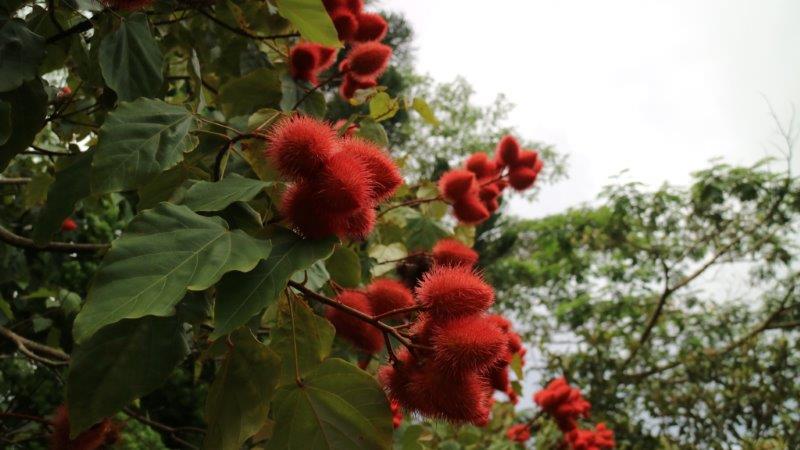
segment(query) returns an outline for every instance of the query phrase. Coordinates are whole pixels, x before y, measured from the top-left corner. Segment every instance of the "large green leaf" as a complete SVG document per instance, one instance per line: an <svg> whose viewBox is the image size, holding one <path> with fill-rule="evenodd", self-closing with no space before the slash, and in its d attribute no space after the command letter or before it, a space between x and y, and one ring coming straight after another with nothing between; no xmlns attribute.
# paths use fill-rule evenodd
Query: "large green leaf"
<svg viewBox="0 0 800 450"><path fill-rule="evenodd" d="M208 424L208 429L203 448L217 450L238 450L246 439L255 434L266 423L269 405L280 375L281 365L278 355L253 337L249 330L243 329L231 336L231 346L209 390L206 406L206 416Z"/></svg>
<svg viewBox="0 0 800 450"><path fill-rule="evenodd" d="M44 125L47 111L47 97L41 79L35 79L10 92L0 93L0 101L10 105L11 128L11 134L7 137L6 142L0 145L0 171L4 169L11 160L30 145Z"/></svg>
<svg viewBox="0 0 800 450"><path fill-rule="evenodd" d="M50 187L47 194L47 201L38 216L33 231L33 240L39 244L44 244L50 241L53 234L59 230L63 220L71 214L77 201L90 195L89 180L93 149L78 156L67 166L57 172L53 183Z"/></svg>
<svg viewBox="0 0 800 450"><path fill-rule="evenodd" d="M330 354L335 333L333 326L324 318L317 315L305 302L284 297L278 305L276 325L271 332L271 338L270 347L276 351L281 357L282 365L282 373L280 385L295 383L298 376L302 379L306 374L319 366L326 357Z"/></svg>
<svg viewBox="0 0 800 450"><path fill-rule="evenodd" d="M306 240L288 231L282 230L271 238L273 247L268 259L263 261L253 270L247 273L232 273L224 276L218 287L218 295L215 305L214 331L211 338L224 335L244 324L252 317L277 299L279 294L285 287L290 277L297 271L306 269L317 261L329 257L337 240L333 238L318 240Z"/></svg>
<svg viewBox="0 0 800 450"><path fill-rule="evenodd" d="M226 222L218 217L202 217L184 206L162 203L152 209L144 211L132 220L122 237L116 240L101 264L88 294L86 303L75 320L74 334L76 341L83 341L102 327L125 318L134 318L149 315L165 316L173 313L175 304L183 298L186 290L199 291L214 285L227 271L251 271L258 261L267 257L271 247L269 242L251 237L240 230L230 231Z"/></svg>
<svg viewBox="0 0 800 450"><path fill-rule="evenodd" d="M261 68L252 71L242 77L230 80L220 88L218 101L226 117L232 117L242 115L249 115L262 108L277 108L281 100L281 84L278 71L273 69Z"/></svg>
<svg viewBox="0 0 800 450"><path fill-rule="evenodd" d="M429 250L441 239L450 235L450 234L439 222L423 216L421 217L409 219L406 230L407 238L407 247L412 250Z"/></svg>
<svg viewBox="0 0 800 450"><path fill-rule="evenodd" d="M121 321L102 329L73 352L68 376L67 391L71 430L73 435L87 428L103 418L112 415L134 400L147 394L160 386L183 359L188 351L181 324L174 316L165 318L149 316L137 319Z"/></svg>
<svg viewBox="0 0 800 450"><path fill-rule="evenodd" d="M123 20L120 26L117 30L102 38L99 50L99 61L102 74L107 85L116 92L119 99L123 101L130 101L142 97L156 97L161 90L163 81L163 59L161 51L150 30L146 14L136 13Z"/></svg>
<svg viewBox="0 0 800 450"><path fill-rule="evenodd" d="M44 38L30 30L24 21L15 18L11 19L0 16L0 92L5 92L13 90L21 86L24 82L34 80L38 74L38 68L45 55Z"/></svg>
<svg viewBox="0 0 800 450"><path fill-rule="evenodd" d="M182 203L195 211L218 211L224 209L231 204L237 201L247 201L256 196L268 183L258 180L243 177L237 174L232 174L217 182L200 181L192 185L185 193Z"/></svg>
<svg viewBox="0 0 800 450"><path fill-rule="evenodd" d="M100 130L96 154L93 160L91 185L93 193L105 193L136 188L144 185L162 172L174 166L182 160L185 153L196 146L197 138L188 133L194 123L193 116L185 108L168 104L163 101L143 98L129 103L122 103L118 109L110 114Z"/></svg>
<svg viewBox="0 0 800 450"><path fill-rule="evenodd" d="M321 0L277 0L277 4L280 14L292 23L306 40L332 47L341 47L337 32L330 17L324 7Z"/></svg>
<svg viewBox="0 0 800 450"><path fill-rule="evenodd" d="M267 450L303 450L307 449L324 450L375 450L390 449L392 445L392 431L391 414L387 398L375 379L367 373L340 359L329 359L312 372L303 380L302 385L290 384L278 389L273 400L272 416L275 420L275 429L282 432L275 433L267 445Z"/></svg>
<svg viewBox="0 0 800 450"><path fill-rule="evenodd" d="M356 287L361 283L361 262L358 254L348 247L341 247L336 249L332 256L326 260L326 268L333 280L342 286L351 288Z"/></svg>

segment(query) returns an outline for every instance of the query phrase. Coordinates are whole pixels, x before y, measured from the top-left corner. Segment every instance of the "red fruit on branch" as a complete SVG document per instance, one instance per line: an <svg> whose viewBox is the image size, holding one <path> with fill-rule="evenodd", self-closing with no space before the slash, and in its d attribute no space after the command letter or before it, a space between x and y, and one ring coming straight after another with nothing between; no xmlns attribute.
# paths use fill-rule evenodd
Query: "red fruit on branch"
<svg viewBox="0 0 800 450"><path fill-rule="evenodd" d="M467 170L473 172L479 180L491 177L497 175L497 167L493 161L489 159L488 155L482 152L478 152L473 154L468 158L465 166Z"/></svg>
<svg viewBox="0 0 800 450"><path fill-rule="evenodd" d="M385 19L380 14L374 13L363 13L357 16L358 27L353 40L357 42L380 41L385 37L388 31L388 25Z"/></svg>
<svg viewBox="0 0 800 450"><path fill-rule="evenodd" d="M513 163L512 168L525 167L533 169L538 159L538 152L531 150L522 150L519 154L517 161Z"/></svg>
<svg viewBox="0 0 800 450"><path fill-rule="evenodd" d="M355 80L361 82L369 82L377 79L386 69L393 50L389 46L376 42L367 42L358 45L351 50L343 66L347 69L347 73Z"/></svg>
<svg viewBox="0 0 800 450"><path fill-rule="evenodd" d="M477 263L479 256L477 252L458 241L450 238L439 240L433 247L432 252L434 263L441 266L462 266L467 268L471 268Z"/></svg>
<svg viewBox="0 0 800 450"><path fill-rule="evenodd" d="M326 162L324 170L317 174L319 178L315 183L320 201L331 211L335 213L351 213L357 210L371 205L370 180L367 169L361 161L349 153L339 152L330 157Z"/></svg>
<svg viewBox="0 0 800 450"><path fill-rule="evenodd" d="M330 16L338 35L339 40L344 41L351 41L355 36L358 29L358 20L356 15L350 10L344 7L339 7L330 12Z"/></svg>
<svg viewBox="0 0 800 450"><path fill-rule="evenodd" d="M284 193L281 202L281 214L288 219L301 234L309 239L316 239L337 234L337 216L333 215L319 199L310 181L299 181L290 186Z"/></svg>
<svg viewBox="0 0 800 450"><path fill-rule="evenodd" d="M504 317L499 315L494 314L487 316L487 319L494 324L504 332L506 333L511 330L511 322Z"/></svg>
<svg viewBox="0 0 800 450"><path fill-rule="evenodd" d="M300 43L291 48L289 55L289 66L291 76L296 79L306 80L315 85L317 81L316 75L319 55L316 44L306 43Z"/></svg>
<svg viewBox="0 0 800 450"><path fill-rule="evenodd" d="M509 172L508 181L512 188L518 191L522 191L528 189L535 183L537 176L537 172L530 168L526 167L516 167Z"/></svg>
<svg viewBox="0 0 800 450"><path fill-rule="evenodd" d="M588 417L589 411L591 407L590 403L583 398L579 390L571 387L567 382L565 378L561 377L552 381L543 389L537 392L534 396L534 401L546 412L552 416L564 433L571 430L576 426L576 420L580 417Z"/></svg>
<svg viewBox="0 0 800 450"><path fill-rule="evenodd" d="M357 90L362 89L366 89L377 86L377 81L373 79L360 81L354 78L349 74L345 74L339 90L340 96L345 99L348 100L352 98Z"/></svg>
<svg viewBox="0 0 800 450"><path fill-rule="evenodd" d="M337 138L333 129L327 124L307 116L297 115L284 119L273 128L268 136L267 154L282 175L293 180L297 179L318 177L337 148Z"/></svg>
<svg viewBox="0 0 800 450"><path fill-rule="evenodd" d="M419 302L428 308L428 314L435 319L446 319L470 315L485 311L494 301L494 293L491 287L478 275L466 268L456 267L436 266L424 276L416 290L416 294Z"/></svg>
<svg viewBox="0 0 800 450"><path fill-rule="evenodd" d="M56 410L52 421L53 431L50 437L50 450L95 450L112 445L119 440L120 425L107 418L96 424L73 439L70 439L70 423L68 410L66 405L60 405Z"/></svg>
<svg viewBox="0 0 800 450"><path fill-rule="evenodd" d="M370 205L358 209L342 217L338 217L334 218L336 233L339 237L348 237L360 240L365 239L370 233L374 227L376 220L376 213L372 206Z"/></svg>
<svg viewBox="0 0 800 450"><path fill-rule="evenodd" d="M379 148L370 142L359 138L353 138L344 140L341 146L343 152L360 161L364 166L369 176L370 184L371 197L375 202L379 202L391 197L403 181L402 177L399 170L390 157Z"/></svg>
<svg viewBox="0 0 800 450"><path fill-rule="evenodd" d="M375 327L357 318L338 309L332 307L327 309L326 314L327 319L334 325L337 335L347 340L365 352L371 354L379 352L384 347L384 341L382 333ZM347 306L369 315L373 315L367 296L362 292L350 290L344 290L336 297L336 301Z"/></svg>
<svg viewBox="0 0 800 450"><path fill-rule="evenodd" d="M565 434L565 440L573 450L597 450L614 448L616 444L614 437L613 431L606 428L605 423L599 423L594 430L590 429L575 429Z"/></svg>
<svg viewBox="0 0 800 450"><path fill-rule="evenodd" d="M431 341L434 348L434 360L443 370L455 372L481 371L495 364L502 354L507 343L507 338L505 334L482 314L473 315L457 318L438 325L434 326Z"/></svg>
<svg viewBox="0 0 800 450"><path fill-rule="evenodd" d="M498 144L496 151L497 160L501 161L503 165L512 165L516 163L520 155L521 148L519 143L513 136L507 135L502 138Z"/></svg>
<svg viewBox="0 0 800 450"><path fill-rule="evenodd" d="M506 435L508 439L515 442L523 443L531 438L531 432L530 427L526 424L515 424L508 428Z"/></svg>
<svg viewBox="0 0 800 450"><path fill-rule="evenodd" d="M381 278L373 281L366 289L366 294L369 299L372 308L373 314L380 315L398 309L410 307L416 305L411 291L407 287L398 281L386 278Z"/></svg>
<svg viewBox="0 0 800 450"><path fill-rule="evenodd" d="M441 177L438 183L439 190L442 197L451 202L456 202L473 193L478 189L475 174L467 170L461 169L456 169L445 172Z"/></svg>
<svg viewBox="0 0 800 450"><path fill-rule="evenodd" d="M487 207L480 200L477 195L473 196L467 196L457 201L453 205L453 210L456 217L460 222L467 224L477 224L482 222L489 218L491 214Z"/></svg>
<svg viewBox="0 0 800 450"><path fill-rule="evenodd" d="M68 218L64 219L61 225L61 231L63 232L67 232L76 230L78 228L78 224L71 218Z"/></svg>

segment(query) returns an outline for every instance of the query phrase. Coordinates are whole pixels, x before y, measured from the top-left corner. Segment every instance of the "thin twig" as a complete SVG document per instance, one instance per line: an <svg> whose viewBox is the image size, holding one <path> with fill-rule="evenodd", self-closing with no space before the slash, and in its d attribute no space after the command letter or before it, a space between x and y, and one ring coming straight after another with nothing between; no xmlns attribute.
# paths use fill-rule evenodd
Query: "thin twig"
<svg viewBox="0 0 800 450"><path fill-rule="evenodd" d="M35 361L54 366L65 365L70 358L67 354L57 349L43 345L23 337L11 331L10 329L0 326L0 334L16 344L17 348L22 354ZM57 358L58 360L46 358L35 353L33 350L39 351L40 353L44 353L51 357Z"/></svg>
<svg viewBox="0 0 800 450"><path fill-rule="evenodd" d="M254 34L246 30L232 26L219 19L209 12L202 8L198 8L198 12L209 19L216 24L225 29L239 35L253 39L260 40L272 40L285 38L298 37L301 35L297 32L272 35L260 35Z"/></svg>
<svg viewBox="0 0 800 450"><path fill-rule="evenodd" d="M377 217L379 218L394 209L405 206L414 206L420 204L428 203L438 201L444 201L441 195L434 197L417 199L413 199L392 205L380 212Z"/></svg>
<svg viewBox="0 0 800 450"><path fill-rule="evenodd" d="M177 436L177 433L183 431L199 433L205 433L205 430L193 427L172 427L153 420L137 412L130 408L123 408L123 412L130 417L157 430L167 433L172 440L188 448L194 449L198 449L198 447L191 443Z"/></svg>
<svg viewBox="0 0 800 450"><path fill-rule="evenodd" d="M93 253L111 248L109 244L78 243L56 242L52 242L39 246L31 239L20 236L1 226L0 227L0 240L10 245L21 248L25 248L33 250L72 253Z"/></svg>
<svg viewBox="0 0 800 450"><path fill-rule="evenodd" d="M328 78L322 82L317 84L307 91L305 93L294 105L291 110L296 110L312 93L318 90L334 80L341 74L337 70L337 72L333 74Z"/></svg>
<svg viewBox="0 0 800 450"><path fill-rule="evenodd" d="M22 185L30 182L32 178L24 177L20 177L18 178L0 178L0 185Z"/></svg>
<svg viewBox="0 0 800 450"><path fill-rule="evenodd" d="M415 305L407 307L400 308L385 312L381 314L373 316L373 320L380 320L397 315L404 314L409 312L420 311L425 309L425 307L421 305Z"/></svg>

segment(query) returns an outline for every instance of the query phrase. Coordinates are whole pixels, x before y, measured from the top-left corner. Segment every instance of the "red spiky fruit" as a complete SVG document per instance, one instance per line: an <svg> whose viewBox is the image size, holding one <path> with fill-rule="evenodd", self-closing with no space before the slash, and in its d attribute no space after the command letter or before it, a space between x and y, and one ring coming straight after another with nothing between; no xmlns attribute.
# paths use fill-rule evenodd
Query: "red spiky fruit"
<svg viewBox="0 0 800 450"><path fill-rule="evenodd" d="M432 250L432 254L435 264L445 266L461 266L471 268L477 263L479 256L477 252L455 239L450 238L446 238L438 241L434 246Z"/></svg>
<svg viewBox="0 0 800 450"><path fill-rule="evenodd" d="M398 309L410 307L415 305L414 299L412 293L405 285L398 281L386 278L380 278L373 281L366 289L366 294L369 299L374 315L380 315Z"/></svg>
<svg viewBox="0 0 800 450"><path fill-rule="evenodd" d="M518 191L522 191L528 189L535 183L537 176L537 172L533 169L526 167L514 167L509 173L508 180L511 187Z"/></svg>
<svg viewBox="0 0 800 450"><path fill-rule="evenodd" d="M67 232L76 230L78 228L78 224L71 218L67 217L69 218L64 219L61 225L61 231L63 232Z"/></svg>
<svg viewBox="0 0 800 450"><path fill-rule="evenodd" d="M519 154L518 158L513 164L512 168L521 167L525 167L533 169L538 159L538 152L531 150L521 150Z"/></svg>
<svg viewBox="0 0 800 450"><path fill-rule="evenodd" d="M338 7L329 13L332 21L337 32L339 40L344 41L349 41L353 39L358 29L358 19L355 13L344 7Z"/></svg>
<svg viewBox="0 0 800 450"><path fill-rule="evenodd" d="M367 168L360 160L345 152L339 152L329 158L323 171L318 174L319 179L315 183L320 201L329 210L335 213L351 213L357 210L371 205L370 179Z"/></svg>
<svg viewBox="0 0 800 450"><path fill-rule="evenodd" d="M466 169L474 173L479 180L494 176L497 172L497 167L493 161L489 159L488 154L481 152L476 152L468 158L465 165Z"/></svg>
<svg viewBox="0 0 800 450"><path fill-rule="evenodd" d="M463 223L468 224L477 224L484 221L490 217L490 213L488 209L475 194L475 196L468 195L457 201L453 205L453 210L457 219Z"/></svg>
<svg viewBox="0 0 800 450"><path fill-rule="evenodd" d="M367 205L356 210L346 215L335 218L334 221L338 236L343 238L348 237L352 239L361 240L365 239L371 232L374 227L376 220L376 213L371 205Z"/></svg>
<svg viewBox="0 0 800 450"><path fill-rule="evenodd" d="M291 76L296 79L306 80L315 85L317 81L316 75L319 62L320 53L317 44L307 43L300 43L291 48L289 55L289 66Z"/></svg>
<svg viewBox="0 0 800 450"><path fill-rule="evenodd" d="M338 51L336 48L324 46L317 44L313 44L316 46L317 56L317 63L316 70L321 71L326 69L332 66L335 62Z"/></svg>
<svg viewBox="0 0 800 450"><path fill-rule="evenodd" d="M377 81L373 79L365 80L357 80L349 74L346 74L340 86L339 92L341 97L347 100L351 99L355 94L356 91L360 89L366 89L377 86Z"/></svg>
<svg viewBox="0 0 800 450"><path fill-rule="evenodd" d="M453 319L445 322L434 327L431 340L434 348L434 361L445 370L456 372L475 371L481 371L493 365L501 355L507 343L506 335L482 314L477 314Z"/></svg>
<svg viewBox="0 0 800 450"><path fill-rule="evenodd" d="M363 0L322 0L323 4L325 8L329 13L337 8L341 7L346 9L352 13L352 14L357 15L361 13L363 8Z"/></svg>
<svg viewBox="0 0 800 450"><path fill-rule="evenodd" d="M507 333L511 330L511 322L504 317L496 314L488 315L487 319L493 323L504 332Z"/></svg>
<svg viewBox="0 0 800 450"><path fill-rule="evenodd" d="M70 423L68 410L66 405L60 405L56 410L52 422L53 431L50 437L50 450L96 450L115 443L119 440L120 426L107 418L94 425L90 428L84 431L73 439L70 439Z"/></svg>
<svg viewBox="0 0 800 450"><path fill-rule="evenodd" d="M316 239L337 234L336 223L337 216L332 214L326 209L326 205L322 204L316 194L316 190L311 181L301 181L293 184L284 192L281 202L281 214L288 219L301 234L310 239Z"/></svg>
<svg viewBox="0 0 800 450"><path fill-rule="evenodd" d="M509 427L506 433L507 438L512 441L521 443L525 442L531 438L531 433L530 426L525 423L519 423L521 424L516 424Z"/></svg>
<svg viewBox="0 0 800 450"><path fill-rule="evenodd" d="M479 194L479 198L485 203L496 199L500 195L500 191L498 187L494 183L486 185L480 188Z"/></svg>
<svg viewBox="0 0 800 450"><path fill-rule="evenodd" d="M510 353L515 354L520 352L523 348L523 344L521 339L519 335L513 332L509 332L507 336L508 336L508 349Z"/></svg>
<svg viewBox="0 0 800 450"><path fill-rule="evenodd" d="M362 13L357 17L358 27L353 40L357 42L380 41L386 36L388 29L388 25L385 19L380 14L374 13Z"/></svg>
<svg viewBox="0 0 800 450"><path fill-rule="evenodd" d="M442 197L451 202L456 202L473 193L478 189L475 174L467 170L461 169L456 169L445 172L441 177L438 183L439 190Z"/></svg>
<svg viewBox="0 0 800 450"><path fill-rule="evenodd" d="M479 276L467 268L443 266L436 266L425 275L416 290L416 294L419 302L428 308L428 312L434 319L445 318L452 318L475 314L486 310L494 301L494 293L491 287Z"/></svg>
<svg viewBox="0 0 800 450"><path fill-rule="evenodd" d="M496 157L505 165L512 165L516 163L520 155L521 147L518 141L512 135L506 135L499 142L496 149Z"/></svg>
<svg viewBox="0 0 800 450"><path fill-rule="evenodd" d="M345 66L348 70L348 74L357 81L362 82L368 82L377 79L386 69L392 54L392 50L389 46L376 42L367 42L358 45L351 50L346 60Z"/></svg>
<svg viewBox="0 0 800 450"><path fill-rule="evenodd" d="M349 314L335 308L329 307L326 312L327 319L334 325L337 335L347 340L365 352L371 354L379 352L384 347L384 341L382 333L375 327ZM345 290L337 295L336 301L344 305L364 313L372 316L372 312L369 301L365 294L362 292L351 290Z"/></svg>
<svg viewBox="0 0 800 450"><path fill-rule="evenodd" d="M341 147L343 152L362 162L365 167L370 179L371 197L375 202L380 202L392 196L403 181L398 168L387 154L378 147L370 142L359 138L351 138L343 141Z"/></svg>
<svg viewBox="0 0 800 450"><path fill-rule="evenodd" d="M280 121L270 132L268 136L269 145L267 153L280 173L290 179L315 178L320 174L337 148L337 138L335 133L329 125L308 116L296 115Z"/></svg>

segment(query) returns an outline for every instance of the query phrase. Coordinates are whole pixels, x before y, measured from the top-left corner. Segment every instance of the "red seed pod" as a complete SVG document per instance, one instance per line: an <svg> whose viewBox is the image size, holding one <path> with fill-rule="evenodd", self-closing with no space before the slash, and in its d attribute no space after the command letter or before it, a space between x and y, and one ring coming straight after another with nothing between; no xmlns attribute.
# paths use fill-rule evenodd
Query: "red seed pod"
<svg viewBox="0 0 800 450"><path fill-rule="evenodd" d="M388 25L385 19L380 14L374 13L363 13L357 16L358 28L353 39L356 42L380 41L385 37L388 31Z"/></svg>
<svg viewBox="0 0 800 450"><path fill-rule="evenodd" d="M595 445L604 448L614 448L616 444L614 437L614 432L607 427L605 423L601 422L596 425L595 430Z"/></svg>
<svg viewBox="0 0 800 450"><path fill-rule="evenodd" d="M347 58L348 74L357 81L362 82L369 82L377 79L386 69L392 54L392 50L389 46L376 42L367 42L358 45L351 50Z"/></svg>
<svg viewBox="0 0 800 450"><path fill-rule="evenodd" d="M352 239L361 240L365 239L371 232L374 227L376 220L376 213L372 206L368 205L360 208L351 213L333 219L335 225L336 233L340 238L348 237Z"/></svg>
<svg viewBox="0 0 800 450"><path fill-rule="evenodd" d="M508 333L511 329L511 323L509 320L502 316L494 314L495 315L490 315L486 318L493 323L505 333Z"/></svg>
<svg viewBox="0 0 800 450"><path fill-rule="evenodd" d="M382 333L375 327L351 315L334 308L328 308L326 312L327 319L334 325L337 335L349 341L355 346L366 352L371 354L379 352L384 347L384 341ZM358 291L346 290L338 294L335 301L372 316L372 311L370 307L369 301L364 293Z"/></svg>
<svg viewBox="0 0 800 450"><path fill-rule="evenodd" d="M480 200L477 196L466 196L453 204L454 212L457 219L463 223L468 224L477 224L484 221L490 217L490 213L488 209Z"/></svg>
<svg viewBox="0 0 800 450"><path fill-rule="evenodd" d="M495 185L502 194L503 189L504 190L508 187L508 183L505 179L501 179L496 182L495 181Z"/></svg>
<svg viewBox="0 0 800 450"><path fill-rule="evenodd" d="M290 72L293 78L305 80L313 84L317 84L317 74L321 71L331 66L335 61L336 49L317 44L304 42L296 45L290 50L289 59Z"/></svg>
<svg viewBox="0 0 800 450"><path fill-rule="evenodd" d="M405 285L398 281L385 278L380 278L373 281L366 289L366 294L369 299L374 315L380 315L397 309L410 307L416 305L411 291Z"/></svg>
<svg viewBox="0 0 800 450"><path fill-rule="evenodd" d="M509 375L509 365L502 360L490 368L486 375L487 382L488 382L492 389L497 390L502 392L506 392L510 386Z"/></svg>
<svg viewBox="0 0 800 450"><path fill-rule="evenodd" d="M317 177L324 168L336 149L337 143L336 135L329 125L307 116L296 115L280 121L270 132L268 138L269 144L267 153L280 173L290 179L312 178Z"/></svg>
<svg viewBox="0 0 800 450"><path fill-rule="evenodd" d="M479 256L477 252L455 239L447 238L441 240L436 243L432 250L432 254L435 264L442 266L461 266L471 268L477 263Z"/></svg>
<svg viewBox="0 0 800 450"><path fill-rule="evenodd" d="M531 150L521 150L518 157L517 161L513 164L512 168L521 167L525 167L533 169L538 159L538 152Z"/></svg>
<svg viewBox="0 0 800 450"><path fill-rule="evenodd" d="M441 177L438 183L439 190L442 197L451 202L456 202L468 195L475 192L478 188L475 174L467 170L461 169L456 169L445 172Z"/></svg>
<svg viewBox="0 0 800 450"><path fill-rule="evenodd" d="M330 16L338 35L339 40L344 41L351 41L354 37L358 29L358 20L356 14L344 7L339 7L330 12Z"/></svg>
<svg viewBox="0 0 800 450"><path fill-rule="evenodd" d="M531 187L535 182L538 174L532 169L525 167L515 167L509 173L508 180L511 187L518 191L522 191Z"/></svg>
<svg viewBox="0 0 800 450"><path fill-rule="evenodd" d="M335 213L352 213L359 209L372 206L369 175L366 167L360 160L347 153L339 152L328 159L325 169L318 174L319 178L315 183L320 202L329 210Z"/></svg>
<svg viewBox="0 0 800 450"><path fill-rule="evenodd" d="M534 394L533 399L540 407L555 419L560 429L565 432L575 429L577 417L588 417L589 411L591 407L590 403L583 398L579 390L571 387L563 377L552 381L543 389Z"/></svg>
<svg viewBox="0 0 800 450"><path fill-rule="evenodd" d="M50 450L96 450L115 443L119 440L120 425L107 418L96 424L73 439L70 439L70 423L68 411L66 405L60 405L56 410L52 421L53 431L50 437Z"/></svg>
<svg viewBox="0 0 800 450"><path fill-rule="evenodd" d="M71 218L67 217L69 218L64 219L61 225L61 231L63 232L67 232L76 230L78 228L78 224Z"/></svg>
<svg viewBox="0 0 800 450"><path fill-rule="evenodd" d="M348 100L354 96L356 91L360 89L367 89L378 85L376 80L368 80L362 81L354 79L350 74L346 74L340 86L340 96L345 99Z"/></svg>
<svg viewBox="0 0 800 450"><path fill-rule="evenodd" d="M280 210L282 215L288 219L301 234L310 239L316 239L336 234L336 215L331 214L324 204L321 204L312 183L308 181L301 181L295 183L287 189L282 198Z"/></svg>
<svg viewBox="0 0 800 450"><path fill-rule="evenodd" d="M152 0L104 0L105 4L110 7L117 10L130 11L136 11L145 8L154 2Z"/></svg>
<svg viewBox="0 0 800 450"><path fill-rule="evenodd" d="M486 201L482 201L482 202L486 208L489 213L493 213L499 209L499 203L497 199L498 198L496 198Z"/></svg>
<svg viewBox="0 0 800 450"><path fill-rule="evenodd" d="M479 180L491 177L497 174L497 167L493 161L489 159L488 155L482 152L478 152L471 155L466 162L466 169L474 173Z"/></svg>
<svg viewBox="0 0 800 450"><path fill-rule="evenodd" d="M479 198L484 202L486 202L494 200L500 195L500 191L498 187L494 184L489 184L480 188L479 194Z"/></svg>
<svg viewBox="0 0 800 450"><path fill-rule="evenodd" d="M391 197L403 181L402 177L399 170L389 156L378 147L370 142L359 138L351 138L343 141L341 145L342 151L362 162L369 174L372 200L376 202L381 202Z"/></svg>
<svg viewBox="0 0 800 450"><path fill-rule="evenodd" d="M542 170L543 166L543 162L541 159L537 159L535 164L534 165L533 170L538 174Z"/></svg>
<svg viewBox="0 0 800 450"><path fill-rule="evenodd" d="M505 135L500 141L496 149L496 157L505 165L512 165L516 163L520 155L521 148L519 143L512 135Z"/></svg>
<svg viewBox="0 0 800 450"><path fill-rule="evenodd" d="M339 51L335 48L321 45L315 44L318 56L317 60L317 64L316 68L318 72L325 70L330 67L335 63L338 52Z"/></svg>
<svg viewBox="0 0 800 450"><path fill-rule="evenodd" d="M434 327L431 342L434 348L434 361L444 370L456 372L475 371L481 371L495 364L507 344L507 339L505 334L482 314L477 314L453 319Z"/></svg>
<svg viewBox="0 0 800 450"><path fill-rule="evenodd" d="M508 428L506 435L508 439L514 442L524 443L531 438L531 434L530 425L522 423L520 424L515 424Z"/></svg>
<svg viewBox="0 0 800 450"><path fill-rule="evenodd" d="M326 10L330 12L340 7L344 8L351 12L352 14L357 15L361 13L363 8L363 0L323 0L323 4Z"/></svg>
<svg viewBox="0 0 800 450"><path fill-rule="evenodd" d="M494 291L482 278L466 268L459 267L436 266L425 275L416 290L416 294L419 302L428 308L428 314L435 319L446 319L475 314L486 310L494 301Z"/></svg>
<svg viewBox="0 0 800 450"><path fill-rule="evenodd" d="M515 354L520 352L523 348L522 341L519 335L511 331L508 335L508 349L511 354Z"/></svg>

